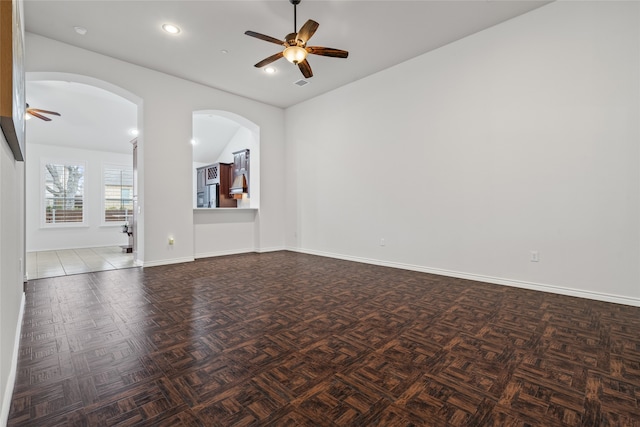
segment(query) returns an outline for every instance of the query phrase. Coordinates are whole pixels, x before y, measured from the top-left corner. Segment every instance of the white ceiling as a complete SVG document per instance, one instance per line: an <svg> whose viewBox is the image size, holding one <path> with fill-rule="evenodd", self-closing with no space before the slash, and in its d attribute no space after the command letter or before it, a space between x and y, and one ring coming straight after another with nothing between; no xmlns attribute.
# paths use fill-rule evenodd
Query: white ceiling
<svg viewBox="0 0 640 427"><path fill-rule="evenodd" d="M431 1L303 0L298 7L298 28L308 19L313 19L321 24L309 44L349 50L349 59L340 59L310 55L309 61L314 73L308 85L301 87L292 84L303 77L297 68L282 58L273 64L278 68L276 74L268 75L252 65L279 51L278 45L243 35L248 29L280 39L293 30L293 7L288 0L176 1L165 0L123 1L89 1L24 0L25 26L27 31L269 104L284 108L357 80L534 9L548 2L537 0L531 1L521 0ZM165 23L173 23L183 29L179 35L173 36L163 32L160 26ZM74 25L87 28L87 34L82 36L74 32Z"/></svg>
<svg viewBox="0 0 640 427"><path fill-rule="evenodd" d="M180 1L162 0L125 1L71 0L24 0L25 26L27 31L279 107L285 108L362 78L544 5L549 2L519 0L431 1L303 0L298 7L298 28L309 18L321 23L309 44L349 50L349 59L339 59L311 55L308 59L314 73L307 86L301 87L292 84L303 77L297 67L283 59L274 62L277 72L270 76L252 65L279 51L278 45L243 35L248 29L280 39L293 30L293 6L287 0ZM136 108L133 103L101 89L78 83L28 81L27 86L27 101L32 107L57 111L63 115L48 122L35 119L27 121L27 143L52 143L88 149L131 153L129 130L136 127ZM194 117L194 136L195 140L221 140L213 146L223 147L238 129L236 122L214 116ZM165 22L177 25L183 30L175 37L160 30ZM87 33L83 37L74 31L75 26L86 27ZM195 145L194 152L196 162L203 145ZM205 159L217 158L216 153L202 153Z"/></svg>
<svg viewBox="0 0 640 427"><path fill-rule="evenodd" d="M26 127L27 143L48 144L92 150L132 153L131 141L135 137L129 132L137 127L137 107L134 103L103 89L81 83L61 81L26 81L27 102L30 107L58 112L60 117L42 114L53 119L48 122L33 117L27 121Z"/></svg>

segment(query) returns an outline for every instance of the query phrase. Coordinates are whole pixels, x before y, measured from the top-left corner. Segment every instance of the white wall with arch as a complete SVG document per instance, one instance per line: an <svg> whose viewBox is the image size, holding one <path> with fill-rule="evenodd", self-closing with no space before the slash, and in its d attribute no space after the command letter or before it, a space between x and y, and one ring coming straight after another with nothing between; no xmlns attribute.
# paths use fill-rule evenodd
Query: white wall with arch
<svg viewBox="0 0 640 427"><path fill-rule="evenodd" d="M194 182L193 186L194 196L196 189L196 172L195 168L218 162L233 163L233 152L249 148L251 157L250 174L250 195L248 206L239 204L237 208L195 208L195 197L194 201L194 258L201 258L254 251L258 246L259 228L260 186L260 127L243 116L228 111L216 110L200 110L193 112L194 121L193 146L194 155L193 172Z"/></svg>
<svg viewBox="0 0 640 427"><path fill-rule="evenodd" d="M197 253L209 254L226 253L243 250L268 251L284 248L284 192L284 110L255 101L72 46L27 32L25 67L28 72L48 71L77 74L104 81L137 95L143 100L144 108L140 108L139 162L141 179L139 180L141 215L144 225L139 243L144 245L142 260L145 266L159 265L193 260ZM255 123L260 130L260 210L227 212L216 219L216 224L202 224L203 219L193 210L193 164L191 143L192 133L192 112L208 109L228 111ZM196 249L194 236L201 225L211 233ZM168 243L168 238L173 238L174 245Z"/></svg>

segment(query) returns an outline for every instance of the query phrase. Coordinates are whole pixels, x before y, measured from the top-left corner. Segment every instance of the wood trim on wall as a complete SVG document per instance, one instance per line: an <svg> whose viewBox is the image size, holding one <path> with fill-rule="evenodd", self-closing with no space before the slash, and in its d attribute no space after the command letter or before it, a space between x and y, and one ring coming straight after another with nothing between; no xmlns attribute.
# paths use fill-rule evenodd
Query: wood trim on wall
<svg viewBox="0 0 640 427"><path fill-rule="evenodd" d="M26 108L25 93L24 54L24 32L22 8L22 0L0 0L0 126L16 160L23 161L25 156L25 112Z"/></svg>

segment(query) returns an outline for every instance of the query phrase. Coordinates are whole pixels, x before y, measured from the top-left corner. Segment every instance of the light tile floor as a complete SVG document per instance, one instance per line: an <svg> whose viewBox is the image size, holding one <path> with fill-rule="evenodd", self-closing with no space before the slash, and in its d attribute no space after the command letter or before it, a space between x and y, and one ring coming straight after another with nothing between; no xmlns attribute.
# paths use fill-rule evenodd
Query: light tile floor
<svg viewBox="0 0 640 427"><path fill-rule="evenodd" d="M135 267L132 253L123 253L121 246L111 246L105 247L29 252L27 254L27 271L28 279L34 279L60 276L98 271L110 270Z"/></svg>

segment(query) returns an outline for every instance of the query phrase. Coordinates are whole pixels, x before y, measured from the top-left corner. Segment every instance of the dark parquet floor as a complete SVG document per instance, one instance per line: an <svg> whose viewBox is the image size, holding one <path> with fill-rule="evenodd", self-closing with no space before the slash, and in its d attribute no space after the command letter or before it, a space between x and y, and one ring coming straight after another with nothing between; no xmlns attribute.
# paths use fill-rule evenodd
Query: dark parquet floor
<svg viewBox="0 0 640 427"><path fill-rule="evenodd" d="M331 426L640 426L640 308L556 295L287 252L212 258L178 265L92 273L28 282L16 385L10 411L9 426Z"/></svg>

